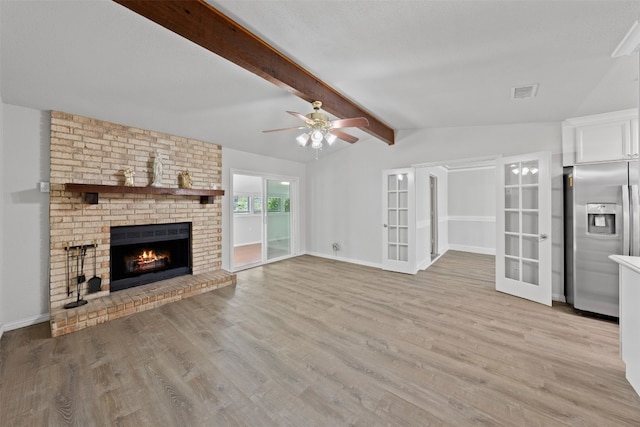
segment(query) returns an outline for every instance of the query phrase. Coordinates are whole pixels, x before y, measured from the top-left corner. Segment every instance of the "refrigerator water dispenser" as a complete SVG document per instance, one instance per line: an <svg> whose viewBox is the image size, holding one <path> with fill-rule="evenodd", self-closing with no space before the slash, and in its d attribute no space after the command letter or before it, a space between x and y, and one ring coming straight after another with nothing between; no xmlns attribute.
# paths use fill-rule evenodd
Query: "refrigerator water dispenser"
<svg viewBox="0 0 640 427"><path fill-rule="evenodd" d="M587 204L587 234L602 235L616 235L616 211L617 205L614 203L595 203L593 204Z"/></svg>

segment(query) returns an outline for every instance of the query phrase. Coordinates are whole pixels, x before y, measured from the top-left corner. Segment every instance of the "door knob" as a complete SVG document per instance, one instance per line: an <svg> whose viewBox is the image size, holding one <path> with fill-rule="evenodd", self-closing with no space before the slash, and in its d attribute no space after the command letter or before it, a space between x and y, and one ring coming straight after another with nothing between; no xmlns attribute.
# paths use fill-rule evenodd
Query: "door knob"
<svg viewBox="0 0 640 427"><path fill-rule="evenodd" d="M542 241L547 239L548 237L548 235L543 233L544 234L540 234L539 236L539 240Z"/></svg>
<svg viewBox="0 0 640 427"><path fill-rule="evenodd" d="M383 227L387 228L389 226L387 224L383 224Z"/></svg>

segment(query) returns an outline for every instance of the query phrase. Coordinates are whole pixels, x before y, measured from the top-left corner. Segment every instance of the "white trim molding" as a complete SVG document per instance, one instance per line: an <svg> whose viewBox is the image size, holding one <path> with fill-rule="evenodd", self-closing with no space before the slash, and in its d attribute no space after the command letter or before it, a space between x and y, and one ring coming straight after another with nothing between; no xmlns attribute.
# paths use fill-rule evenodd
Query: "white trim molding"
<svg viewBox="0 0 640 427"><path fill-rule="evenodd" d="M5 324L0 329L0 334L5 331L9 331L33 325L44 322L48 322L50 319L50 313L45 313L40 315L39 315L12 322Z"/></svg>
<svg viewBox="0 0 640 427"><path fill-rule="evenodd" d="M308 255L328 259L349 263L354 264L381 269L383 268L382 263L375 263L342 257L335 256L328 254L321 253L315 252L307 252L304 254Z"/></svg>
<svg viewBox="0 0 640 427"><path fill-rule="evenodd" d="M451 250L466 252L481 254L491 255L495 256L496 252L495 248L481 247L462 245L450 244L448 249Z"/></svg>
<svg viewBox="0 0 640 427"><path fill-rule="evenodd" d="M635 21L631 28L612 53L611 57L614 58L622 56L627 56L637 52L640 46L640 26L638 25L638 21Z"/></svg>

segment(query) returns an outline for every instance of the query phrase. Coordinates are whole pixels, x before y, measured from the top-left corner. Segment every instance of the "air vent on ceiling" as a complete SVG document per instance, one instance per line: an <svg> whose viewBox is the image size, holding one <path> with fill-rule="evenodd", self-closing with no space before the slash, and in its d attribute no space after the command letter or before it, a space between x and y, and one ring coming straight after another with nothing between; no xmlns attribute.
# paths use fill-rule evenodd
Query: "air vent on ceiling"
<svg viewBox="0 0 640 427"><path fill-rule="evenodd" d="M532 98L536 96L538 88L538 84L532 84L528 85L516 87L513 87L511 91L511 98L515 100L522 99Z"/></svg>

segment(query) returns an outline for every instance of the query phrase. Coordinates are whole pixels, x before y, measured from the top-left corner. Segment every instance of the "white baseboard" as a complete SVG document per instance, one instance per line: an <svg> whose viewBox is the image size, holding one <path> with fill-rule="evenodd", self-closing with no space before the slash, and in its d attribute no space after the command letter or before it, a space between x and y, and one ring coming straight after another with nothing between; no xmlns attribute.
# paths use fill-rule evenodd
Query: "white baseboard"
<svg viewBox="0 0 640 427"><path fill-rule="evenodd" d="M234 245L234 249L235 248L246 246L258 244L260 244L263 242L259 240L254 242L245 243Z"/></svg>
<svg viewBox="0 0 640 427"><path fill-rule="evenodd" d="M308 251L304 254L309 255L339 261L360 265L382 269L382 263L375 263L342 257L322 253L312 252Z"/></svg>
<svg viewBox="0 0 640 427"><path fill-rule="evenodd" d="M17 329L28 326L34 325L40 323L45 322L50 320L50 314L48 313L43 314L24 319L13 322L8 323L3 326L2 331L9 331Z"/></svg>
<svg viewBox="0 0 640 427"><path fill-rule="evenodd" d="M495 248L480 247L468 246L464 245L448 244L448 250L453 250L467 252L482 254L491 255L495 255Z"/></svg>

